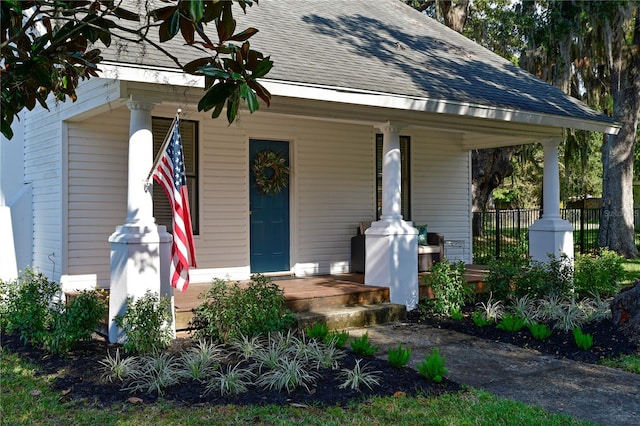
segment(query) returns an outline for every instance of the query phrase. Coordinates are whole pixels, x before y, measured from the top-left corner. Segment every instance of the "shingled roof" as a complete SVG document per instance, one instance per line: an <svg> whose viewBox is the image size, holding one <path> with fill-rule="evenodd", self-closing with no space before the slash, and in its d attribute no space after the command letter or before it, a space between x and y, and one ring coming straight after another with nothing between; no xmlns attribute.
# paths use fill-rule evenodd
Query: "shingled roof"
<svg viewBox="0 0 640 426"><path fill-rule="evenodd" d="M268 76L268 80L368 93L387 94L415 99L481 106L590 121L606 127L615 122L609 117L600 113L454 31L416 11L399 0L261 0L259 6L248 8L245 16L237 9L238 28L253 26L261 31L250 40L253 47L271 56L276 64ZM148 50L142 55L134 45L115 55L106 52L106 60L139 64L156 68L176 68L162 53ZM203 55L175 43L166 47L184 62Z"/></svg>

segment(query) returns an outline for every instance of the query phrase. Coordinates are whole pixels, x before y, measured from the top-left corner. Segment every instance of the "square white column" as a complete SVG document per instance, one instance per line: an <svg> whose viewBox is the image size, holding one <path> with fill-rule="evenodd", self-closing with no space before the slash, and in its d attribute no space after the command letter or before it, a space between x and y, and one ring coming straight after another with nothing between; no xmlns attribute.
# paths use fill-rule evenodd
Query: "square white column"
<svg viewBox="0 0 640 426"><path fill-rule="evenodd" d="M571 224L560 217L560 190L558 156L558 148L561 138L553 138L542 141L544 149L543 190L543 216L529 227L529 254L533 261L548 262L550 255L558 258L565 254L572 262L574 249L573 238L573 228Z"/></svg>

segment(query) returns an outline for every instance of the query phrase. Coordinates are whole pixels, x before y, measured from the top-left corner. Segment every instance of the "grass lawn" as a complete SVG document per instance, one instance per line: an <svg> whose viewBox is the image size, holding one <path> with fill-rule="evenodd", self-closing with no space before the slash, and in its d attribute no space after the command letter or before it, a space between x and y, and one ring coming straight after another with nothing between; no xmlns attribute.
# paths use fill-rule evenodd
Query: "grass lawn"
<svg viewBox="0 0 640 426"><path fill-rule="evenodd" d="M627 276L625 280L625 284L631 284L636 281L640 279L640 257L635 259L628 259L623 263L623 267L627 273Z"/></svg>
<svg viewBox="0 0 640 426"><path fill-rule="evenodd" d="M386 397L350 403L344 407L288 406L177 406L160 402L148 406L125 404L102 408L60 402L62 396L50 390L47 384L54 377L35 377L34 372L36 367L13 354L2 351L0 373L0 417L3 425L19 425L24 424L47 425L61 424L140 425L144 424L165 425L179 424L184 425L214 424L237 425L292 425L296 424L315 425L377 425L394 424L457 425L584 425L590 424L524 404L494 397L487 392L471 389L455 394L448 394L434 398Z"/></svg>

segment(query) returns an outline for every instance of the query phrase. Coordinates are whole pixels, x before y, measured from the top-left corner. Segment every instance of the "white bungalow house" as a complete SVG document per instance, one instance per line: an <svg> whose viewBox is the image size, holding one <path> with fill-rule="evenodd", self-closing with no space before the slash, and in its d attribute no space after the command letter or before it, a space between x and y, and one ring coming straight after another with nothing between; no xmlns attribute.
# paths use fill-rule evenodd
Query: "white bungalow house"
<svg viewBox="0 0 640 426"><path fill-rule="evenodd" d="M274 273L298 276L349 272L351 267L350 241L360 222L374 222L366 232L366 283L391 287L391 301L413 307L417 301L417 224L445 235L446 258L472 262L470 152L475 149L542 142L545 148L543 218L531 228L531 256L546 260L546 253L573 253L571 226L560 218L557 149L566 128L615 133L618 127L613 121L507 61L396 0L262 1L251 9L238 27L255 26L261 31L251 39L253 47L271 56L276 64L263 84L273 93L272 105L252 114L243 111L232 125L196 110L203 82L184 74L160 53L135 46L105 53L102 78L91 79L80 87L78 101L57 104L49 111L34 109L15 123L15 139L1 142L0 226L3 279L30 264L54 280L72 281L95 275L98 286L111 288L111 317L121 311L126 295L141 295L148 287L170 293L166 275L171 225L163 192L146 193L143 183L175 112L180 107L196 247L199 267L191 270L191 282L206 282L216 277L246 280L253 273ZM251 166L257 152L270 149L285 157L291 169L288 187L269 197L257 191ZM184 60L193 52L177 44L170 51ZM118 339L117 330L112 330L111 339Z"/></svg>

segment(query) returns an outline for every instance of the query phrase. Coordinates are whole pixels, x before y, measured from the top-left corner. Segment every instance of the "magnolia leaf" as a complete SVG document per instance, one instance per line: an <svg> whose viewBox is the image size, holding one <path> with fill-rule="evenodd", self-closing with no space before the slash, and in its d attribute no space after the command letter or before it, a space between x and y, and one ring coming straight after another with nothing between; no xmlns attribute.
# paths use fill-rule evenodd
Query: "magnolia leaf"
<svg viewBox="0 0 640 426"><path fill-rule="evenodd" d="M240 95L245 101L250 112L252 113L259 109L259 105L258 98L253 90L245 83L240 84Z"/></svg>
<svg viewBox="0 0 640 426"><path fill-rule="evenodd" d="M220 103L222 104L217 105L213 111L212 112L211 117L215 119L219 117L223 109L224 105L224 103Z"/></svg>
<svg viewBox="0 0 640 426"><path fill-rule="evenodd" d="M259 83L256 81L251 79L247 79L247 83L255 92L267 105L268 106L270 106L270 102L271 96L270 92Z"/></svg>
<svg viewBox="0 0 640 426"><path fill-rule="evenodd" d="M243 31L232 36L229 40L236 41L245 41L247 40L251 37L258 32L258 29L250 27Z"/></svg>
<svg viewBox="0 0 640 426"><path fill-rule="evenodd" d="M8 139L12 139L13 135L13 132L10 123L6 121L3 119L0 125L2 134Z"/></svg>
<svg viewBox="0 0 640 426"><path fill-rule="evenodd" d="M221 79L228 79L232 77L229 73L222 69L218 68L214 66L209 65L207 66L198 67L198 71L204 75Z"/></svg>
<svg viewBox="0 0 640 426"><path fill-rule="evenodd" d="M253 69L252 76L254 78L259 78L263 77L270 71L273 66L273 61L270 60L270 57L266 57L258 63L254 70Z"/></svg>
<svg viewBox="0 0 640 426"><path fill-rule="evenodd" d="M195 28L193 22L189 20L182 16L180 16L179 23L181 33L186 43L190 45L194 44L195 40L194 36L195 32Z"/></svg>
<svg viewBox="0 0 640 426"><path fill-rule="evenodd" d="M237 90L236 92L232 93L227 102L227 119L229 124L233 123L237 114L239 107L239 98Z"/></svg>
<svg viewBox="0 0 640 426"><path fill-rule="evenodd" d="M205 57L191 61L183 66L183 70L188 73L192 74L196 73L199 69L208 65L210 64L211 58Z"/></svg>
<svg viewBox="0 0 640 426"><path fill-rule="evenodd" d="M162 8L161 8L151 11L149 15L153 17L157 22L157 20L161 20L163 21L169 19L176 11L177 7L175 6L167 6Z"/></svg>
<svg viewBox="0 0 640 426"><path fill-rule="evenodd" d="M204 13L204 4L203 0L192 0L188 2L187 1L189 9L189 13L192 18L194 22L199 22L202 20Z"/></svg>
<svg viewBox="0 0 640 426"><path fill-rule="evenodd" d="M140 17L138 14L122 8L116 6L112 11L115 16L121 19L123 19L133 21L138 21Z"/></svg>
<svg viewBox="0 0 640 426"><path fill-rule="evenodd" d="M171 17L163 22L162 23L159 28L159 34L160 42L165 42L170 40L177 34L179 30L180 16L178 11L176 10Z"/></svg>
<svg viewBox="0 0 640 426"><path fill-rule="evenodd" d="M198 111L207 111L216 106L224 103L224 102L231 94L235 88L234 84L226 83L218 83L209 89L201 99L198 104Z"/></svg>

